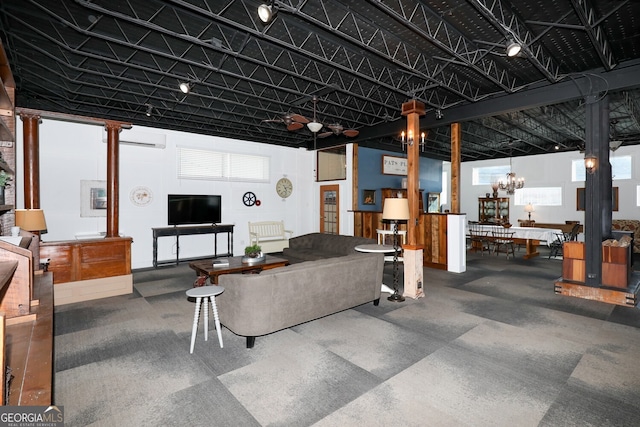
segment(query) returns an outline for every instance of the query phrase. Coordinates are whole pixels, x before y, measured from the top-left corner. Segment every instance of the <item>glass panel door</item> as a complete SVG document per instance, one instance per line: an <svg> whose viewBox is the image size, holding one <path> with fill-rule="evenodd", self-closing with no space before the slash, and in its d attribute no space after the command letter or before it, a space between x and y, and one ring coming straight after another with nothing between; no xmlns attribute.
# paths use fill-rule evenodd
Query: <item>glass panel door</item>
<svg viewBox="0 0 640 427"><path fill-rule="evenodd" d="M321 214L320 223L320 232L328 234L339 234L339 185L327 185L320 187L320 210Z"/></svg>

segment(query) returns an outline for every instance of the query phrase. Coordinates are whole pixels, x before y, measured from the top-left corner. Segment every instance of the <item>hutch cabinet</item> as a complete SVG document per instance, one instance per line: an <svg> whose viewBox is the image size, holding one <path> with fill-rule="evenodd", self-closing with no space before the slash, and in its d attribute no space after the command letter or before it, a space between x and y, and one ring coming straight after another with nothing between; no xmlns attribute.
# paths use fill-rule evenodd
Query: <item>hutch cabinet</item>
<svg viewBox="0 0 640 427"><path fill-rule="evenodd" d="M479 205L479 222L488 224L495 223L509 223L509 197L499 198L490 198L482 197L478 199Z"/></svg>

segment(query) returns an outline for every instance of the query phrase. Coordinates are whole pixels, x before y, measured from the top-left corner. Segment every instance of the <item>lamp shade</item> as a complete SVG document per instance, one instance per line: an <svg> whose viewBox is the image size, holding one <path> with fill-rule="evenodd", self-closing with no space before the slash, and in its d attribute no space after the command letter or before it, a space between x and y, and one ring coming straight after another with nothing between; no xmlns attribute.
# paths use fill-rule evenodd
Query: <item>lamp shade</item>
<svg viewBox="0 0 640 427"><path fill-rule="evenodd" d="M530 203L526 205L524 211L528 213L534 212L534 208L532 204Z"/></svg>
<svg viewBox="0 0 640 427"><path fill-rule="evenodd" d="M29 231L41 231L47 228L43 210L39 209L16 209L15 214L15 224L24 230Z"/></svg>
<svg viewBox="0 0 640 427"><path fill-rule="evenodd" d="M405 198L387 198L384 203L383 212L383 219L388 220L394 220L398 221L403 220L409 220L410 216L409 213L409 209L408 200Z"/></svg>

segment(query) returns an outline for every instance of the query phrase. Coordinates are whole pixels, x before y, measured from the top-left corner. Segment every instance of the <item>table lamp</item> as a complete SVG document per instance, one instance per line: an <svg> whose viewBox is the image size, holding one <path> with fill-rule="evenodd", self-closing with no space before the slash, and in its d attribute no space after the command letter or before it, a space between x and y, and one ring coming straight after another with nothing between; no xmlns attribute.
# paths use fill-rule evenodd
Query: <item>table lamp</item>
<svg viewBox="0 0 640 427"><path fill-rule="evenodd" d="M44 214L42 209L15 209L15 224L24 230L37 233L44 230L47 228L45 219Z"/></svg>
<svg viewBox="0 0 640 427"><path fill-rule="evenodd" d="M408 200L405 198L387 198L384 203L382 219L391 221L393 224L393 245L394 249L393 268L393 285L394 293L388 297L388 301L401 302L406 299L398 293L398 254L399 250L398 243L398 222L409 220L409 209Z"/></svg>
<svg viewBox="0 0 640 427"><path fill-rule="evenodd" d="M534 212L534 208L531 203L530 203L526 205L524 210L528 213L528 220L531 221L531 213Z"/></svg>

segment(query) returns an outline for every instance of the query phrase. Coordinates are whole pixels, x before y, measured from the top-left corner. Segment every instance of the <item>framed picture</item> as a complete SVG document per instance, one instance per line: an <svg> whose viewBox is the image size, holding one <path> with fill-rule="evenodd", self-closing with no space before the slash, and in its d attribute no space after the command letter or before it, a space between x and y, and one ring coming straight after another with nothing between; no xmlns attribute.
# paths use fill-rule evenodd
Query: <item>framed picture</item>
<svg viewBox="0 0 640 427"><path fill-rule="evenodd" d="M428 193L427 202L427 212L430 213L439 213L440 211L440 194L438 193Z"/></svg>
<svg viewBox="0 0 640 427"><path fill-rule="evenodd" d="M106 217L107 202L106 181L81 180L81 217Z"/></svg>
<svg viewBox="0 0 640 427"><path fill-rule="evenodd" d="M317 151L317 181L343 180L346 179L346 146L340 146Z"/></svg>
<svg viewBox="0 0 640 427"><path fill-rule="evenodd" d="M363 190L363 204L366 205L374 205L376 202L376 191L374 190Z"/></svg>
<svg viewBox="0 0 640 427"><path fill-rule="evenodd" d="M408 166L407 159L402 157L397 157L393 156L383 155L382 158L382 174L391 175L407 175L407 170Z"/></svg>
<svg viewBox="0 0 640 427"><path fill-rule="evenodd" d="M585 192L585 188L577 188L576 203L576 209L579 211L584 211L585 209L586 198ZM612 211L618 211L618 187L612 187Z"/></svg>

